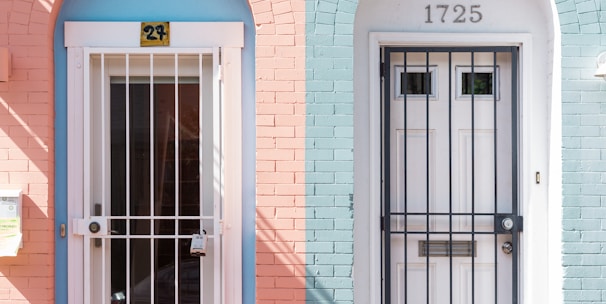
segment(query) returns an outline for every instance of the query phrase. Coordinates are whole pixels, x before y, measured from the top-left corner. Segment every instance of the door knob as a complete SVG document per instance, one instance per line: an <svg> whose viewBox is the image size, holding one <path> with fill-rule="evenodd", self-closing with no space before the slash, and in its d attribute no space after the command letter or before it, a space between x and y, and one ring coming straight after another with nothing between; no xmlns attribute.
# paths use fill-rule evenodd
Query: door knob
<svg viewBox="0 0 606 304"><path fill-rule="evenodd" d="M506 254L511 254L513 251L513 244L511 242L507 241L508 242L503 243L502 248L503 252Z"/></svg>

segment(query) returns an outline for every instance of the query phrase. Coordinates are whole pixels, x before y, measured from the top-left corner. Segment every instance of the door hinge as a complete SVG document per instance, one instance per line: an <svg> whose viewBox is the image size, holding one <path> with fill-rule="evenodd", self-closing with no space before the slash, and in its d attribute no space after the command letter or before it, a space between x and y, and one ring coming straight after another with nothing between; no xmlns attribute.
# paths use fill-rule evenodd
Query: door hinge
<svg viewBox="0 0 606 304"><path fill-rule="evenodd" d="M381 216L380 221L380 227L381 231L384 231L384 216Z"/></svg>
<svg viewBox="0 0 606 304"><path fill-rule="evenodd" d="M60 236L61 238L65 238L66 236L66 224L62 223L61 225L60 223Z"/></svg>
<svg viewBox="0 0 606 304"><path fill-rule="evenodd" d="M385 64L382 62L380 62L380 68L379 66L380 72L380 77L384 77L385 71Z"/></svg>

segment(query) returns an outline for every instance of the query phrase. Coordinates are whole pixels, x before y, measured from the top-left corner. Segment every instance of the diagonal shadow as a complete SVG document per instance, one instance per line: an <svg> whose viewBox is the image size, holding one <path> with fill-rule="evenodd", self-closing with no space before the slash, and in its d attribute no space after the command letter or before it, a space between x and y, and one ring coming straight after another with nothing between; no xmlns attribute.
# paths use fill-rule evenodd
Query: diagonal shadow
<svg viewBox="0 0 606 304"><path fill-rule="evenodd" d="M305 251L305 246L308 242L305 236L307 231L302 231L303 237L297 240L297 234L302 232L298 229L288 228L289 222L284 227L285 221L295 221L295 218L282 219L275 217L270 219L265 217L257 210L256 224L257 238L256 272L257 288L257 301L270 300L289 300L295 303L305 303L310 301L332 303L334 300L333 289L324 288L320 283L315 281L315 277L333 277L334 267L332 271L328 270L331 265L323 268L315 267L312 254L310 258ZM271 298L266 298L266 294L271 294ZM307 260L313 261L308 264ZM290 237L286 237L294 232Z"/></svg>

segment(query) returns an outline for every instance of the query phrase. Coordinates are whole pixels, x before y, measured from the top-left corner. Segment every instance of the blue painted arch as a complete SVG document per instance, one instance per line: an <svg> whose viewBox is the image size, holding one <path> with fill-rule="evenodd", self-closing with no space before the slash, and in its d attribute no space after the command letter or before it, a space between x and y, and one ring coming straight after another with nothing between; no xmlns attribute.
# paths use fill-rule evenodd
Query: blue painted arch
<svg viewBox="0 0 606 304"><path fill-rule="evenodd" d="M255 185L255 115L254 49L255 29L249 5L247 0L232 0L210 1L188 0L171 1L159 0L133 1L111 0L100 1L96 0L64 0L56 22L54 37L55 87L55 203L55 225L58 232L60 224L69 224L67 213L67 141L67 52L64 46L64 21L148 21L153 20L190 22L214 22L239 21L244 23L245 41L242 56L242 74L243 164L242 180L243 192L243 248L243 303L255 303ZM68 279L67 240L56 236L55 275L55 303L68 303L67 277Z"/></svg>

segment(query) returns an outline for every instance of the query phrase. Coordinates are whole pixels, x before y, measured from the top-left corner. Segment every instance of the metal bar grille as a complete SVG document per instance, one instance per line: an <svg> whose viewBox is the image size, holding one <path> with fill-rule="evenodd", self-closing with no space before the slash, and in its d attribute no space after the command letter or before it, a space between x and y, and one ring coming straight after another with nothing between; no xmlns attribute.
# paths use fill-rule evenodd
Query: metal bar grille
<svg viewBox="0 0 606 304"><path fill-rule="evenodd" d="M85 236L85 277L90 279L85 285L86 303L109 303L111 299L120 303L221 302L222 275L220 226L222 213L221 198L213 193L215 178L220 179L220 153L216 141L219 97L217 69L217 50L174 50L170 52L146 53L140 50L126 53L100 49L87 51L87 71L91 101L85 102L87 115L94 121L84 133L93 135L84 143L89 149L87 164L92 170L90 181L85 181L91 194L91 202L100 205L100 214L92 214L92 208L85 203L85 214L103 217L108 223L109 233L105 235ZM190 257L189 250L192 233L206 231L209 240L205 258ZM205 172L212 172L213 178L202 179ZM203 119L207 112L210 119L208 124ZM98 247L90 240L98 240Z"/></svg>
<svg viewBox="0 0 606 304"><path fill-rule="evenodd" d="M522 226L518 218L518 47L386 47L382 49L383 90L383 303L518 303L519 232ZM496 219L509 218L520 225L508 229L500 229ZM419 78L409 72L409 66L424 65L424 73L420 85ZM515 250L509 253L502 252L499 243L510 240ZM458 252L465 246L470 252L466 254ZM409 250L409 246L418 244L418 250ZM425 162L419 172L419 162ZM423 298L419 286L424 287ZM417 265L423 265L423 274Z"/></svg>

